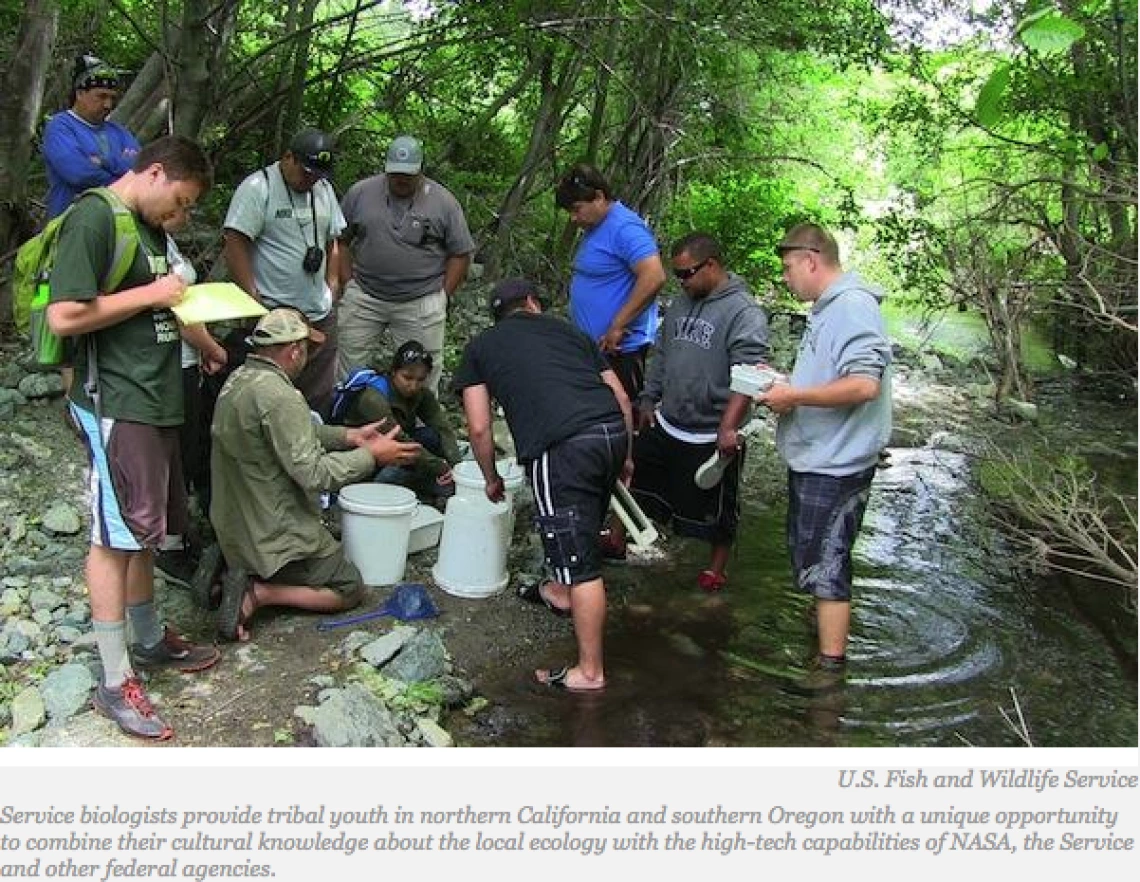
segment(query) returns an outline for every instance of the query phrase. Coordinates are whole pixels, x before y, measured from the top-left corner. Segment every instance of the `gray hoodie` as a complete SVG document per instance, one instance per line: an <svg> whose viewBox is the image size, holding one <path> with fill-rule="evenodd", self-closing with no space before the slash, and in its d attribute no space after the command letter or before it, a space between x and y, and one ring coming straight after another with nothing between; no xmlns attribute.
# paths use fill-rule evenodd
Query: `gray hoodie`
<svg viewBox="0 0 1140 882"><path fill-rule="evenodd" d="M867 376L880 381L880 393L875 399L855 406L828 408L799 406L781 418L776 435L777 448L792 471L844 476L856 474L876 464L880 450L887 445L891 429L891 389L890 374L891 350L879 307L882 293L849 271L836 280L813 305L789 383L796 387L818 386L849 375Z"/></svg>
<svg viewBox="0 0 1140 882"><path fill-rule="evenodd" d="M766 315L741 278L731 273L723 285L703 298L697 299L683 293L675 299L666 311L651 358L648 375L641 399L656 404L667 421L680 429L696 433L715 432L731 395L729 387L731 366L738 364L755 364L764 360L768 352L768 332Z"/></svg>

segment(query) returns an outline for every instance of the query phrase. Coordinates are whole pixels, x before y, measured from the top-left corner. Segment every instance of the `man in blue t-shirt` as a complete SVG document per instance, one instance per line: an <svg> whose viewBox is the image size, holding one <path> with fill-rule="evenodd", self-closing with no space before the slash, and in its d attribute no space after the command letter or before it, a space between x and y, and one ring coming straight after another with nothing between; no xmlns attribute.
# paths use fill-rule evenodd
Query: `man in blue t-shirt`
<svg viewBox="0 0 1140 882"><path fill-rule="evenodd" d="M69 109L51 116L44 130L43 152L49 183L47 202L47 219L54 218L68 208L79 194L90 188L110 185L131 169L140 148L138 141L127 129L108 119L119 96L120 78L116 70L94 56L82 55L76 61L72 77L72 99Z"/></svg>
<svg viewBox="0 0 1140 882"><path fill-rule="evenodd" d="M556 205L570 213L571 223L585 231L574 258L570 290L570 311L573 322L595 340L632 401L637 399L644 384L646 355L656 335L658 315L656 297L667 279L654 236L639 216L613 197L609 184L598 170L587 164L577 164L561 180L556 191Z"/></svg>

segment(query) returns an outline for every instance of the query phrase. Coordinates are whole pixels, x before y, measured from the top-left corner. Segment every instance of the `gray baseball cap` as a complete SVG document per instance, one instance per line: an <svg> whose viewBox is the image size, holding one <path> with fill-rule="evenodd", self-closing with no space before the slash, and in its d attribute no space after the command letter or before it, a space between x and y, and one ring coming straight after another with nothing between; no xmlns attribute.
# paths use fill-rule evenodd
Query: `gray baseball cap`
<svg viewBox="0 0 1140 882"><path fill-rule="evenodd" d="M421 173L423 165L423 146L415 137L403 135L394 139L388 149L384 173L403 174L413 175Z"/></svg>

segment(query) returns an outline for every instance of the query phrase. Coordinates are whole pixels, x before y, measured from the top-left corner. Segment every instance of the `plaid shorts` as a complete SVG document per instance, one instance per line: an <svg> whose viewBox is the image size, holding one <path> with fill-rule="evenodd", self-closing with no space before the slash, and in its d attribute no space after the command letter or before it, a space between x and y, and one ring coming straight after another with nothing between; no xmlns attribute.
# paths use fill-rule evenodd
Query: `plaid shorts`
<svg viewBox="0 0 1140 882"><path fill-rule="evenodd" d="M876 469L872 467L855 475L839 476L788 471L789 503L787 525L787 538L796 586L799 590L823 600L849 601L851 597L852 577L851 552L863 519Z"/></svg>

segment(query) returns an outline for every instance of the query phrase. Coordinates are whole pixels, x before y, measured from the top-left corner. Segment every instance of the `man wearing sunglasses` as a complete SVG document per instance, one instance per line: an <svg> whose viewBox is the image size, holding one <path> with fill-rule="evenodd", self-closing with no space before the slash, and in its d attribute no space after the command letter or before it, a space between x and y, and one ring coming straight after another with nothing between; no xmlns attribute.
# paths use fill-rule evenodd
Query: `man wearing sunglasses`
<svg viewBox="0 0 1140 882"><path fill-rule="evenodd" d="M725 269L719 243L709 235L697 232L683 237L672 248L672 268L682 290L667 309L650 362L645 388L637 403L638 434L634 446L633 493L650 518L670 525L679 534L707 541L712 547L709 566L698 575L697 584L704 592L715 593L727 583L726 566L738 525L738 490L745 445L737 430L748 415L749 397L730 391L731 366L764 362L768 352L767 318L741 278ZM624 556L624 534L618 525L604 543L603 553L612 558ZM697 474L708 461L723 461L724 469L718 481L698 481Z"/></svg>
<svg viewBox="0 0 1140 882"><path fill-rule="evenodd" d="M280 160L247 176L233 194L224 223L224 255L232 280L268 308L289 307L299 310L326 338L295 383L312 409L327 418L332 400L337 353L337 315L335 307L341 293L338 271L339 237L347 226L330 180L335 157L334 138L319 129L304 128L295 135Z"/></svg>
<svg viewBox="0 0 1140 882"><path fill-rule="evenodd" d="M775 443L788 465L788 539L796 587L815 598L819 653L813 668L798 684L802 692L823 692L841 686L845 672L852 582L851 551L861 523L881 450L887 445L891 429L890 347L879 308L882 294L855 274L842 271L836 239L814 223L794 226L778 247L786 285L798 298L812 305L790 381L776 384L756 399L781 416Z"/></svg>
<svg viewBox="0 0 1140 882"><path fill-rule="evenodd" d="M587 164L577 164L561 179L556 191L556 204L569 213L571 223L585 231L573 260L573 272L570 284L570 312L573 322L594 340L621 381L630 401L636 400L643 386L647 354L656 334L658 313L656 298L667 280L654 236L640 216L613 198L609 183L598 170Z"/></svg>

